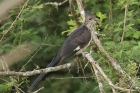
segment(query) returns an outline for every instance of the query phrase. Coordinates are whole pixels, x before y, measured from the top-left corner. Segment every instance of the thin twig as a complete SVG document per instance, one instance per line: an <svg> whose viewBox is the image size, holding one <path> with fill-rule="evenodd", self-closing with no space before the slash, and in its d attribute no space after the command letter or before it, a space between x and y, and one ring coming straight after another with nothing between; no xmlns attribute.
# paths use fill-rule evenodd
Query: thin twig
<svg viewBox="0 0 140 93"><path fill-rule="evenodd" d="M109 16L109 20L113 20L112 19L112 0L110 0L110 9ZM109 21L111 22L113 21Z"/></svg>
<svg viewBox="0 0 140 93"><path fill-rule="evenodd" d="M3 34L0 40L0 43L2 41L6 34L10 31L11 31L14 26L14 25L18 19L19 17L20 19L20 16L24 9L27 5L27 3L30 1L28 0L24 3L24 4L22 8L15 19L7 30L3 31ZM57 7L62 5L68 1L69 0L64 0L64 1L59 3L57 2L50 2L42 4L43 5L53 5Z"/></svg>
<svg viewBox="0 0 140 93"><path fill-rule="evenodd" d="M13 27L17 20L20 16L23 11L24 8L26 7L29 0L27 0L24 4L22 8L18 14L16 18L11 25L7 30L3 31L4 32L0 40L0 42L1 42L7 33L12 30Z"/></svg>
<svg viewBox="0 0 140 93"><path fill-rule="evenodd" d="M20 93L23 92L21 93L25 93L25 92L15 85L13 86L21 92L18 92L16 93Z"/></svg>
<svg viewBox="0 0 140 93"><path fill-rule="evenodd" d="M20 71L23 71L24 67L31 62L34 56L41 50L43 45L42 44L39 48L33 55L23 66ZM45 38L43 44L45 42L46 38L45 36Z"/></svg>
<svg viewBox="0 0 140 93"><path fill-rule="evenodd" d="M78 63L80 63L80 67L84 76L85 77L86 77L83 66L82 65L81 61ZM87 85L87 81L86 78L83 78L83 79L86 83Z"/></svg>
<svg viewBox="0 0 140 93"><path fill-rule="evenodd" d="M113 84L112 82L108 77L103 71L102 68L97 64L99 63L95 61L92 56L88 53L86 53L85 56L92 65L94 67L95 66L103 77L104 77L107 82L112 88L116 89L127 92L129 93L130 91L130 89L126 89L126 88L119 87Z"/></svg>
<svg viewBox="0 0 140 93"><path fill-rule="evenodd" d="M124 22L123 27L123 31L121 39L121 44L123 42L124 36L126 25L126 18L128 10L128 0L126 0L125 11L124 17L124 21L122 22Z"/></svg>
<svg viewBox="0 0 140 93"><path fill-rule="evenodd" d="M44 89L44 87L42 87L37 90L31 93L39 93L40 90Z"/></svg>
<svg viewBox="0 0 140 93"><path fill-rule="evenodd" d="M79 22L77 14L75 10L74 9L74 3L73 5L74 0L69 0L69 4L71 13L72 14L75 21L77 25L77 27L80 27L81 25L81 23Z"/></svg>
<svg viewBox="0 0 140 93"><path fill-rule="evenodd" d="M82 77L67 77L61 78L63 77L59 78L53 77L50 79L82 79L93 78L95 76L86 76Z"/></svg>
<svg viewBox="0 0 140 93"><path fill-rule="evenodd" d="M92 65L97 79L98 84L100 92L101 93L105 93L104 89L103 88L102 80L101 80L99 72L94 65Z"/></svg>
<svg viewBox="0 0 140 93"><path fill-rule="evenodd" d="M41 5L53 5L57 7L62 5L68 1L69 0L64 0L64 1L59 3L57 2L48 2Z"/></svg>

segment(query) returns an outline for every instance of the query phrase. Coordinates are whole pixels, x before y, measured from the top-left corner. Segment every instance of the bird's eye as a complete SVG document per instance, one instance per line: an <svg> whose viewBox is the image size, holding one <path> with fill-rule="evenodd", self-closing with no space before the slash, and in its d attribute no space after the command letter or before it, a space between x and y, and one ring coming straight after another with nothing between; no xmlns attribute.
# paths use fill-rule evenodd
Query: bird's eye
<svg viewBox="0 0 140 93"><path fill-rule="evenodd" d="M92 18L89 18L89 20L92 20Z"/></svg>

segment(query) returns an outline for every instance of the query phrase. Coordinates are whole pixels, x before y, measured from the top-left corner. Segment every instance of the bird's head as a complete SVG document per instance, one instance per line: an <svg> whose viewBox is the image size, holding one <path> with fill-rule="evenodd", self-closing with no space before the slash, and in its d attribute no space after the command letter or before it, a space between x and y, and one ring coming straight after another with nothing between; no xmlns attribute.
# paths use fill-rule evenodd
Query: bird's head
<svg viewBox="0 0 140 93"><path fill-rule="evenodd" d="M98 20L99 20L95 15L88 11L86 11L85 14L85 23L84 24L89 27L93 26L96 22Z"/></svg>

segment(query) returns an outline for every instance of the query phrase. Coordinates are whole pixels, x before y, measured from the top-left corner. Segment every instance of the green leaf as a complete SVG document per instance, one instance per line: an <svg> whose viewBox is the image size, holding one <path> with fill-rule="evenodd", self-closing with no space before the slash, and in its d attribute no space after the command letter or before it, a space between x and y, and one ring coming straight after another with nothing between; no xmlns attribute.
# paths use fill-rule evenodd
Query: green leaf
<svg viewBox="0 0 140 93"><path fill-rule="evenodd" d="M133 36L136 40L137 39L140 38L140 31L136 31Z"/></svg>

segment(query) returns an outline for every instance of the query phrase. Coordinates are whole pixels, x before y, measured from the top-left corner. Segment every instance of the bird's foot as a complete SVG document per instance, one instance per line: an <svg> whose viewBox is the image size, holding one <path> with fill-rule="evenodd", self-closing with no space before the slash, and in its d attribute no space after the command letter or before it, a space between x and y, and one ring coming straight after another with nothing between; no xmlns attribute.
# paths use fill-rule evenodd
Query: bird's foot
<svg viewBox="0 0 140 93"><path fill-rule="evenodd" d="M88 52L82 52L82 55L85 60L85 54L88 54ZM89 62L88 61L84 67L84 69L88 66Z"/></svg>
<svg viewBox="0 0 140 93"><path fill-rule="evenodd" d="M85 54L88 54L88 52L82 52L82 56L85 60Z"/></svg>

